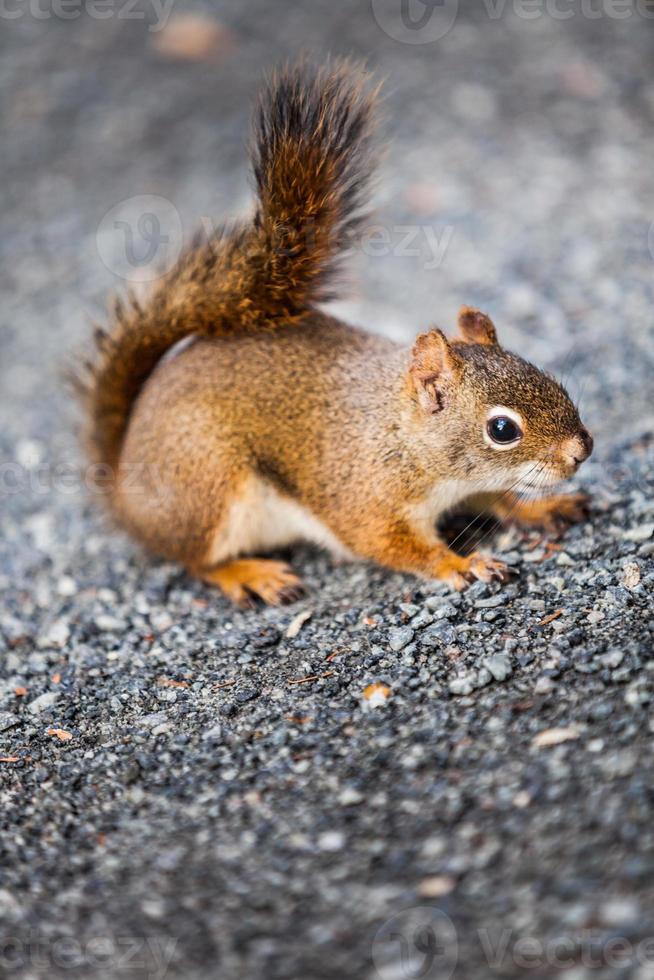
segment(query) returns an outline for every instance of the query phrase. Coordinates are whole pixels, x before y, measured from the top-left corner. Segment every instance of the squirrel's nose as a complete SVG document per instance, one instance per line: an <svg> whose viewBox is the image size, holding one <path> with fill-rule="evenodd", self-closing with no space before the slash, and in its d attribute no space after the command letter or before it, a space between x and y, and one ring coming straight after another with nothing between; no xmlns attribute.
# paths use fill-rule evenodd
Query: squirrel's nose
<svg viewBox="0 0 654 980"><path fill-rule="evenodd" d="M579 439L581 440L585 454L580 461L580 462L589 457L593 450L594 442L592 437L586 428L582 428L579 433Z"/></svg>
<svg viewBox="0 0 654 980"><path fill-rule="evenodd" d="M563 450L573 465L578 466L589 457L593 449L593 438L585 428L581 428L577 434L566 441L563 446Z"/></svg>

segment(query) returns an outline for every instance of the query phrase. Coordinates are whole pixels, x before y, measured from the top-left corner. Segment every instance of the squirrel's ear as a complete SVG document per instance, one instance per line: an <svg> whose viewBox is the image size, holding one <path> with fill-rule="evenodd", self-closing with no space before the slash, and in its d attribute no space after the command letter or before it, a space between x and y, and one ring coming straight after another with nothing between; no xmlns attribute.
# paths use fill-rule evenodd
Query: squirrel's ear
<svg viewBox="0 0 654 980"><path fill-rule="evenodd" d="M461 336L466 342L484 345L497 345L498 341L494 324L488 316L480 311L467 306L462 306L458 315L458 326Z"/></svg>
<svg viewBox="0 0 654 980"><path fill-rule="evenodd" d="M410 373L421 404L430 414L435 414L445 408L447 383L452 380L458 372L460 365L459 359L440 329L433 329L427 333L418 336L413 346Z"/></svg>

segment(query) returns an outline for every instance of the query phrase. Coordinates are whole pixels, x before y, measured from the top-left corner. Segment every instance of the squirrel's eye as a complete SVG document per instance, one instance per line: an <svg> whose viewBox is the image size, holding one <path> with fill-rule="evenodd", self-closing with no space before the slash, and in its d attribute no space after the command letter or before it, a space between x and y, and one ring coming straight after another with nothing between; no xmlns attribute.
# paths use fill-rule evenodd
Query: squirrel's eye
<svg viewBox="0 0 654 980"><path fill-rule="evenodd" d="M506 445L518 441L522 436L522 431L513 419L504 415L499 415L490 419L487 423L487 431L490 438L493 442L502 445Z"/></svg>

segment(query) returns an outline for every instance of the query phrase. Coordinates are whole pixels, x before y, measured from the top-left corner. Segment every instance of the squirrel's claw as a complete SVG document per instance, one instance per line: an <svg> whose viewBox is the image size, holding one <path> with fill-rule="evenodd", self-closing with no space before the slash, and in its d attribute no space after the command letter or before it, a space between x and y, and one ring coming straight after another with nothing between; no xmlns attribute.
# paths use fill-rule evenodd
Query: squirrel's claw
<svg viewBox="0 0 654 980"><path fill-rule="evenodd" d="M504 582L511 576L511 569L504 563L476 552L466 557L450 554L440 564L438 577L446 581L457 591L462 591L476 580L490 582L495 579Z"/></svg>
<svg viewBox="0 0 654 980"><path fill-rule="evenodd" d="M502 562L495 559L485 557L477 553L473 553L470 557L470 564L469 573L472 577L469 581L476 579L488 583L495 579L503 582L507 581L510 575L510 571L509 566Z"/></svg>

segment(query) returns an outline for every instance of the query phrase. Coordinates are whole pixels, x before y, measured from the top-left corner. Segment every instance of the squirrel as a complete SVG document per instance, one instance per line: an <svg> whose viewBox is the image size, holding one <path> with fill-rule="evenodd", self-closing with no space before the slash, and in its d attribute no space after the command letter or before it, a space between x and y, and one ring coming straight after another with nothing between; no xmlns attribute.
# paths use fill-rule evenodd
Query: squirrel
<svg viewBox="0 0 654 980"><path fill-rule="evenodd" d="M237 604L281 604L302 595L303 585L287 563L258 556L303 539L328 548L336 557L361 558L430 580L443 580L459 591L475 580L506 579L510 570L500 561L477 552L464 556L450 549L436 530L438 517L460 505L489 513L499 520L554 531L587 516L587 497L579 493L530 498L532 494L573 475L594 444L567 392L554 378L501 347L490 317L465 305L458 315L458 336L450 339L433 326L407 347L347 324L321 311L317 304L331 297L342 254L363 220L374 153L372 138L376 99L362 71L344 61L313 69L304 63L280 69L265 85L256 109L251 154L258 203L252 220L192 245L145 303L132 296L116 302L111 327L96 330L94 354L78 378L85 408L87 445L92 459L108 475L110 508L121 527L154 553L183 564L190 573L218 587Z"/></svg>

